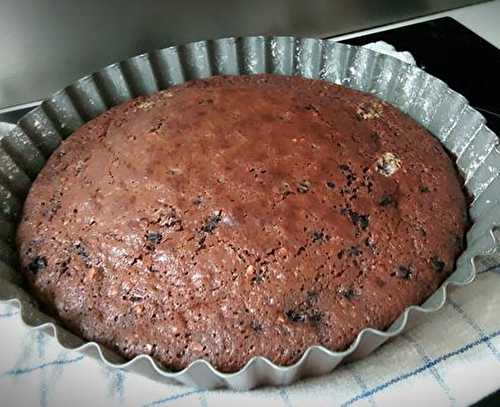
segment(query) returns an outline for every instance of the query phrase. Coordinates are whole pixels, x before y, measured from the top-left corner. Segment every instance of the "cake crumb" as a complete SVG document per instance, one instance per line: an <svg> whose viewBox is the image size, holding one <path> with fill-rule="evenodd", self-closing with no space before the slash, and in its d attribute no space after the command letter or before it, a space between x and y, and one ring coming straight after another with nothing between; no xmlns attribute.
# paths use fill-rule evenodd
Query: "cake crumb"
<svg viewBox="0 0 500 407"><path fill-rule="evenodd" d="M383 110L382 104L377 102L372 102L370 103L364 102L357 107L356 113L359 118L363 120L370 120L375 118L379 118L382 116Z"/></svg>
<svg viewBox="0 0 500 407"><path fill-rule="evenodd" d="M155 104L153 101L145 101L135 106L138 108L136 109L147 111L151 109Z"/></svg>
<svg viewBox="0 0 500 407"><path fill-rule="evenodd" d="M376 170L381 174L387 177L394 175L402 166L402 161L395 154L390 152L386 152L377 160L376 165Z"/></svg>

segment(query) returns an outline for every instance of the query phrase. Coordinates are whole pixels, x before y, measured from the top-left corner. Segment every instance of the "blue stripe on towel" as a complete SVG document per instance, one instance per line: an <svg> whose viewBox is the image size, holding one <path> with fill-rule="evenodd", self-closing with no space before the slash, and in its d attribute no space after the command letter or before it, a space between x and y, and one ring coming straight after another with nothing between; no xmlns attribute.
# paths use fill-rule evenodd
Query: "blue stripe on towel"
<svg viewBox="0 0 500 407"><path fill-rule="evenodd" d="M431 360L420 367L404 374L395 377L381 384L361 393L358 395L342 404L342 406L348 406L358 401L363 400L395 384L417 375L437 365L450 358L464 353L477 346L487 342L496 337L500 336L500 330L494 332L488 336L484 336L473 342L467 344L462 347Z"/></svg>
<svg viewBox="0 0 500 407"><path fill-rule="evenodd" d="M20 368L12 369L6 372L5 371L5 375L14 376L30 373L37 370L45 368L49 366L61 365L65 365L77 362L83 359L85 356L80 356L73 359L68 359L56 360L31 367L27 368Z"/></svg>
<svg viewBox="0 0 500 407"><path fill-rule="evenodd" d="M363 392L367 391L368 388L362 377L355 372L353 367L349 367L352 376ZM368 400L369 404L373 407L377 406L376 405L375 400L374 402L373 398L369 397Z"/></svg>
<svg viewBox="0 0 500 407"><path fill-rule="evenodd" d="M279 392L279 394L282 399L285 406L286 407L292 407L292 404L290 400L288 392L286 388L282 388Z"/></svg>
<svg viewBox="0 0 500 407"><path fill-rule="evenodd" d="M442 389L448 398L452 406L457 405L457 400L451 395L451 390L442 377L435 366L433 366L428 369L436 381ZM401 336L410 343L415 349L425 364L431 363L431 360L420 343L417 342L415 338L406 333Z"/></svg>
<svg viewBox="0 0 500 407"><path fill-rule="evenodd" d="M201 393L207 391L202 389L196 389L198 390L187 391L189 392L179 393L162 399L156 400L154 401L143 405L143 407L151 407L163 404L183 398L192 395Z"/></svg>
<svg viewBox="0 0 500 407"><path fill-rule="evenodd" d="M470 317L460 305L455 302L450 298L448 298L448 302L454 309L458 313L459 313L466 323L474 329L481 337L486 337L485 333L481 327ZM490 340L486 340L486 344L489 349L498 361L500 361L500 354L496 347L492 344Z"/></svg>

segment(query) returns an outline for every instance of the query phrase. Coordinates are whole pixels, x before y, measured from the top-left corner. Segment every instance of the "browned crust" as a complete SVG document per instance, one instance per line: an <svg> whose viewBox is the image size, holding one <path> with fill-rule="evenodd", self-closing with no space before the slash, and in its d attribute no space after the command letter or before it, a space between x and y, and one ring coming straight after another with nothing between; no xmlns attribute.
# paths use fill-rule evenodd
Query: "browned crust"
<svg viewBox="0 0 500 407"><path fill-rule="evenodd" d="M205 358L222 371L236 371L253 356L259 355L284 365L295 362L309 346L321 344L332 350L344 350L364 327L386 328L408 305L422 303L450 273L461 248L466 222L466 207L460 181L446 152L426 130L395 108L368 95L331 84L294 77L261 75L216 78L192 82L118 106L83 126L59 146L37 178L26 201L18 238L22 267L33 291L66 325L85 338L103 343L128 357L147 352L170 369L181 369L195 359Z"/></svg>

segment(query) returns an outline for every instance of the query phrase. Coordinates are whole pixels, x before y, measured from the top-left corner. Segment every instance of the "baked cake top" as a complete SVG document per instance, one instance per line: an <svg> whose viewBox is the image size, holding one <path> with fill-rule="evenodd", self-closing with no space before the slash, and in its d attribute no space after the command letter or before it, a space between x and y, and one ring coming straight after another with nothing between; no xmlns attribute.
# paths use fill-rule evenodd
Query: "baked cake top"
<svg viewBox="0 0 500 407"><path fill-rule="evenodd" d="M146 352L170 369L179 369L202 357L224 372L241 368L252 356L265 356L279 364L293 364L310 345L322 345L333 350L344 350L364 327L387 328L408 305L423 302L452 270L461 247L467 220L465 199L453 164L437 140L411 118L372 96L325 82L293 77L261 75L254 76L218 77L190 82L113 108L80 128L57 149L37 178L26 201L17 236L23 270L37 297L73 331L109 346L129 358Z"/></svg>

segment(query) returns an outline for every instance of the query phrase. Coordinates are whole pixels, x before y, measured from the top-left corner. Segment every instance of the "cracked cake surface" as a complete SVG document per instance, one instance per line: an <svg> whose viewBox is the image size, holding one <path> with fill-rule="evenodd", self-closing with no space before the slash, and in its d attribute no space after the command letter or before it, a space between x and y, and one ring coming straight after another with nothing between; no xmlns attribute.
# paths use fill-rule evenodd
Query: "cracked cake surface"
<svg viewBox="0 0 500 407"><path fill-rule="evenodd" d="M370 95L322 81L283 76L259 75L212 78L194 81L114 107L81 127L54 152L29 191L17 235L21 267L30 287L47 311L58 317L71 331L109 347L128 358L147 353L168 369L179 370L202 357L224 372L238 371L252 356L263 356L280 365L296 362L310 345L322 345L331 350L345 350L364 327L386 329L409 305L422 303L453 270L467 226L466 202L460 179L450 159L438 141L410 117Z"/></svg>

